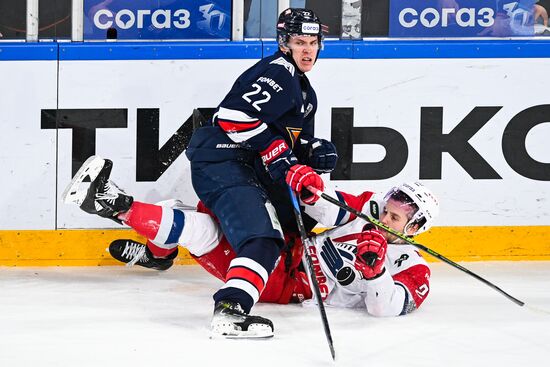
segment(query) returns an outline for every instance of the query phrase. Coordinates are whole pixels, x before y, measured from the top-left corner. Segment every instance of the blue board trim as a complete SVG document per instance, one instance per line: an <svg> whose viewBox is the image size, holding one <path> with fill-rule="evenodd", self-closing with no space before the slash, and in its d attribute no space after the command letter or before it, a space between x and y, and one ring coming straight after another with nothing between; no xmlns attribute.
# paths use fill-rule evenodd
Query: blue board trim
<svg viewBox="0 0 550 367"><path fill-rule="evenodd" d="M162 60L193 59L260 59L262 56L262 43L259 41L236 42L216 41L210 42L115 42L97 42L64 44L60 45L60 60L153 60L157 59Z"/></svg>
<svg viewBox="0 0 550 367"><path fill-rule="evenodd" d="M19 43L0 43L0 60L4 61L15 61L38 60L58 60L58 44L53 42L41 43L25 43L21 42Z"/></svg>
<svg viewBox="0 0 550 367"><path fill-rule="evenodd" d="M443 58L447 59L462 58L474 59L479 58L550 58L550 40L504 40L478 40L474 41L456 40L418 40L410 41L406 40L370 41L358 42L354 44L353 58L360 59L404 59Z"/></svg>
<svg viewBox="0 0 550 367"><path fill-rule="evenodd" d="M227 41L197 42L124 42L47 43L0 43L0 60L157 60L198 59L258 59L273 54L277 49L276 41L255 41L233 42ZM327 40L319 58L327 59L422 59L427 58L450 59L466 58L470 59L483 58L550 58L550 38L518 40L502 39L478 40L375 40L347 41Z"/></svg>

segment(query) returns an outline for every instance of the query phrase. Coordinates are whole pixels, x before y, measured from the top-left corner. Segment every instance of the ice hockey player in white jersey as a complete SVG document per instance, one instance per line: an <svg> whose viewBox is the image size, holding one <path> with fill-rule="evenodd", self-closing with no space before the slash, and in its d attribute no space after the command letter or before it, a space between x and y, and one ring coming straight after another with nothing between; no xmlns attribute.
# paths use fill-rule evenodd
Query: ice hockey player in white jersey
<svg viewBox="0 0 550 367"><path fill-rule="evenodd" d="M326 304L338 307L365 308L369 314L376 316L395 316L407 314L418 308L428 295L430 271L428 265L415 247L381 229L377 230L371 224L360 218L355 218L327 201L320 200L314 206L306 206L305 212L325 225L334 225L332 229L312 238L322 272L316 275ZM433 193L423 185L417 182L410 182L393 188L382 197L371 192L365 192L359 196L355 196L341 192L334 192L332 196L380 221L388 227L412 237L429 229L438 213L439 204ZM369 260L373 253L377 255Z"/></svg>
<svg viewBox="0 0 550 367"><path fill-rule="evenodd" d="M395 316L407 314L418 308L428 295L430 271L426 262L415 248L385 231L376 229L363 219L352 216L327 201L319 200L313 205L305 206L305 210L310 216L331 229L312 237L315 274L326 304L337 307L362 308L374 316ZM176 200L155 204L140 202L121 191L110 180L112 161L92 156L79 171L63 195L65 203L78 203L84 211L124 223L149 240L145 244L123 239L114 241L109 248L111 255L120 261L163 271L171 267L180 245L186 248L202 267L223 281L230 275L238 278L242 268L234 260L236 255L212 213L200 202L196 208L184 205ZM326 190L330 195L380 221L394 230L413 236L429 229L438 213L438 202L433 193L419 182L401 184L382 196L368 191L357 196L340 191ZM250 287L264 289L257 295L259 302L287 303L304 301L313 298L308 279L301 262L304 249L297 233L285 233L285 244L273 271L267 278L259 274L250 280ZM239 319L214 317L212 321L213 333L230 337L263 337L273 335L273 330L256 329L256 316L248 316L243 318L246 325ZM89 174L93 181L87 190L79 190L82 179ZM261 318L257 323L261 327L265 322Z"/></svg>

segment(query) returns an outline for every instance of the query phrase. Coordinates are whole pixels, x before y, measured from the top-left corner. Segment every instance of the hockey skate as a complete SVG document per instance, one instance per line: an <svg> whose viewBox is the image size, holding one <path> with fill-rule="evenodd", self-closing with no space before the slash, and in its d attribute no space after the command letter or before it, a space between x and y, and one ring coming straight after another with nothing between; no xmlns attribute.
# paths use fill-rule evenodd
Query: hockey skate
<svg viewBox="0 0 550 367"><path fill-rule="evenodd" d="M138 265L147 268L164 271L168 269L173 265L173 261L176 257L179 251L177 250L165 258L154 258L147 246L141 243L128 239L118 239L111 243L108 250L112 257L121 262L126 263L126 266Z"/></svg>
<svg viewBox="0 0 550 367"><path fill-rule="evenodd" d="M81 209L88 213L111 219L120 224L122 223L116 216L122 212L128 211L133 201L132 197L125 194L112 182L109 179L113 164L111 160L102 158L98 156L92 156L86 160L64 192L62 198L65 203L74 203L80 206ZM90 177L91 183L87 190L80 188L83 181L86 177Z"/></svg>
<svg viewBox="0 0 550 367"><path fill-rule="evenodd" d="M258 316L254 316L246 314L239 303L228 301L220 301L216 303L211 324L211 332L212 337L238 338L264 338L273 337L274 333L273 323L268 319Z"/></svg>

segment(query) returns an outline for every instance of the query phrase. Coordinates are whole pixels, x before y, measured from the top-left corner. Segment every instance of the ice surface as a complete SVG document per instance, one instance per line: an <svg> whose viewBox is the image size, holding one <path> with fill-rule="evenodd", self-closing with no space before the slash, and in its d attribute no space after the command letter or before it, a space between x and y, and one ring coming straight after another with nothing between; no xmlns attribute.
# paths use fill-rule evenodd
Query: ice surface
<svg viewBox="0 0 550 367"><path fill-rule="evenodd" d="M421 309L405 317L379 319L367 315L360 310L326 308L338 357L336 363L332 363L317 308L288 305L259 304L254 309L254 313L273 319L276 335L273 339L255 341L210 339L208 329L213 303L211 295L222 284L197 266L178 266L163 273L135 267L0 268L0 366L229 366L245 367L328 366L468 366L508 366L519 367L550 365L550 314L518 306L482 283L443 263L436 263L432 265L431 294ZM550 262L486 262L462 264L532 306L550 311Z"/></svg>

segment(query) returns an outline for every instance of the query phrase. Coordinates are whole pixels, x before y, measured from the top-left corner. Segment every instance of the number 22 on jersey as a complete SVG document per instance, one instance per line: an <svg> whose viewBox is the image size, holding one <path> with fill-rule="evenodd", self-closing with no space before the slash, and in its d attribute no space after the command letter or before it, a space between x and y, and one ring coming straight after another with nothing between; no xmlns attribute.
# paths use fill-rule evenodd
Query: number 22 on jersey
<svg viewBox="0 0 550 367"><path fill-rule="evenodd" d="M252 86L254 89L253 91L243 94L242 98L249 103L251 103L254 108L258 111L261 111L261 107L259 105L267 102L271 99L271 95L266 91L262 91L262 90L261 86L256 83L253 83ZM265 98L260 99L256 99L262 96L265 96ZM254 103L253 99L255 99Z"/></svg>

